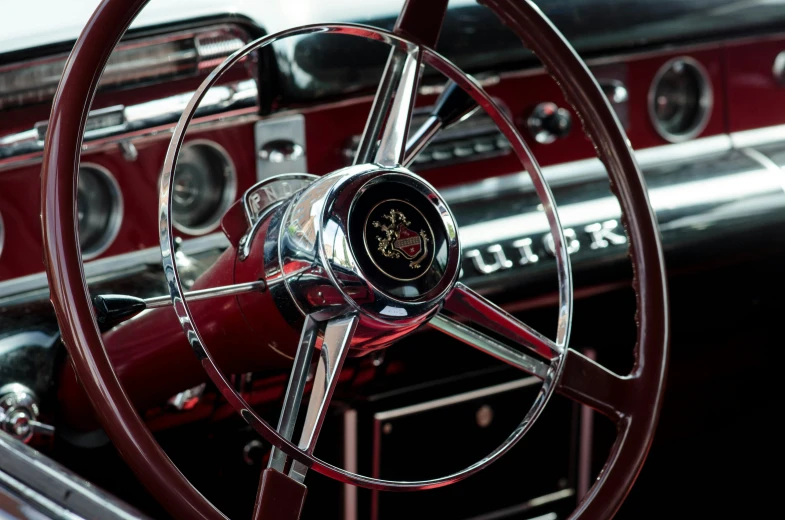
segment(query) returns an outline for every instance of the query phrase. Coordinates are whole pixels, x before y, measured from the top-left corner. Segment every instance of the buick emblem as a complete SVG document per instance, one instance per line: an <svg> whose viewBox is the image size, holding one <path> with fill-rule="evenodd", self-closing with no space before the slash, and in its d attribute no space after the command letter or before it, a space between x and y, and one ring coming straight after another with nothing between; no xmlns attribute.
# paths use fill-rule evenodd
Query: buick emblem
<svg viewBox="0 0 785 520"><path fill-rule="evenodd" d="M387 222L372 221L373 227L380 229L383 234L376 237L379 243L378 250L387 258L399 258L403 257L410 260L409 267L413 269L420 269L422 261L428 256L428 243L430 239L424 229L417 232L409 228L411 223L402 212L393 208L389 213L381 216Z"/></svg>
<svg viewBox="0 0 785 520"><path fill-rule="evenodd" d="M372 261L384 274L395 280L406 281L417 279L429 269L434 258L433 243L433 234L430 225L421 212L408 202L402 200L392 199L377 204L367 216L365 228L365 246Z"/></svg>

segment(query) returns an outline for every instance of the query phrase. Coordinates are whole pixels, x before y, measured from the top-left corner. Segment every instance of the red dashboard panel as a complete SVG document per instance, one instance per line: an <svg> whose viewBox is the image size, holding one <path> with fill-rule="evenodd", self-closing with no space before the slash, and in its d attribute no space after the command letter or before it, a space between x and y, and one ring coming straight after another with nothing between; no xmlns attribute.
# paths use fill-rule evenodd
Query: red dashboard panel
<svg viewBox="0 0 785 520"><path fill-rule="evenodd" d="M728 114L729 130L733 132L783 124L785 119L785 83L779 83L773 72L775 60L779 54L785 50L785 37L779 36L759 41L752 41L728 44L724 50L727 72Z"/></svg>
<svg viewBox="0 0 785 520"><path fill-rule="evenodd" d="M775 57L785 46L785 38L779 37L756 42L723 45L719 44L610 59L590 64L594 71L623 68L628 95L629 122L627 129L633 147L639 149L663 145L668 142L656 132L648 114L648 96L652 80L660 67L677 56L691 56L705 68L710 78L714 100L709 122L699 137L785 123L785 111L770 109L785 103L785 87L780 87L773 78L771 70ZM136 143L139 154L135 161L127 161L118 148L85 154L82 160L106 167L116 177L124 198L124 215L117 239L100 257L111 256L157 245L156 196L158 177L168 143L168 132ZM0 281L43 271L40 226L39 164L13 169L0 170L0 212L6 225L5 250L0 257ZM550 144L536 143L525 129L526 119L537 104L549 101L568 108L558 85L541 70L505 73L485 88L504 103L541 164L548 165L594 157L593 148L573 113L573 131L565 138ZM348 164L343 152L351 137L362 132L371 101L369 95L301 109L306 119L306 146L310 173L323 174ZM189 132L189 138L212 139L228 151L238 175L237 197L256 180L253 121L232 126ZM521 167L513 155L425 170L424 176L439 187L520 171ZM192 89L193 85L181 83L155 89L148 87L134 91L103 94L96 102L96 107L133 102ZM0 125L2 133L28 127L45 118L47 107L37 106L24 111L16 111ZM429 105L436 96L424 96L420 103Z"/></svg>

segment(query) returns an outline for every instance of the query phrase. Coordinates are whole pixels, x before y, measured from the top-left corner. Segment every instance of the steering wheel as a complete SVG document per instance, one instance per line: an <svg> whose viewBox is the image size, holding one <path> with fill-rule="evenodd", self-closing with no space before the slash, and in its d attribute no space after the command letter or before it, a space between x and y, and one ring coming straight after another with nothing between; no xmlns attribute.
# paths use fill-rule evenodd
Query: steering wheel
<svg viewBox="0 0 785 520"><path fill-rule="evenodd" d="M503 455L528 431L554 391L597 410L615 422L618 436L600 476L572 514L574 519L610 518L621 505L642 466L653 437L662 400L668 356L668 309L663 257L657 226L637 163L618 120L585 64L540 10L528 0L483 0L542 61L578 114L608 170L612 189L620 201L635 277L638 330L633 370L621 377L568 347L572 310L572 285L569 259L553 198L534 156L509 118L476 82L433 50L446 12L447 0L407 0L392 32L353 24L327 24L299 27L258 39L232 55L206 78L192 98L175 129L162 172L160 188L159 234L163 264L173 305L189 341L210 378L240 415L274 446L270 464L262 476L253 518L298 518L305 495L304 477L309 468L343 482L378 490L414 491L449 485L478 472ZM289 322L302 328L279 426L270 426L240 396L216 364L194 320L178 277L171 226L172 179L185 132L202 97L226 69L253 51L283 38L314 33L336 33L385 42L392 49L353 165L317 179L302 175L277 180L298 188L248 220L253 226L242 251L230 250L264 277L269 293ZM426 323L542 380L542 391L518 428L493 452L468 468L444 477L420 481L388 481L352 473L315 458L312 452L344 358L385 347ZM553 342L459 283L460 245L457 226L447 204L430 184L408 170L407 136L423 63L429 65L457 84L492 117L529 173L550 225L559 276L559 322ZM146 487L174 517L216 519L225 517L190 484L161 449L128 398L111 366L97 325L82 266L76 217L76 180L88 108L111 51L147 0L103 0L78 40L67 63L52 109L44 156L42 192L45 259L52 300L63 337L78 376L111 440ZM291 440L313 351L320 352L300 443ZM516 350L480 331L485 328L522 347Z"/></svg>

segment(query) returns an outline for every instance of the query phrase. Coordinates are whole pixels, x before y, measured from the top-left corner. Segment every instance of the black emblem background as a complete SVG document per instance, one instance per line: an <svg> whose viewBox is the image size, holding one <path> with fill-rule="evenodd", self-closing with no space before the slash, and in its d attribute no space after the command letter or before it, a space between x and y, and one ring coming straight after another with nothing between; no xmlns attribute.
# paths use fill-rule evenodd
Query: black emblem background
<svg viewBox="0 0 785 520"><path fill-rule="evenodd" d="M420 193L408 186L394 182L384 182L371 187L358 198L351 211L349 223L350 239L354 253L362 269L376 286L395 297L405 299L417 299L435 287L443 276L447 262L447 240L441 217L431 203ZM379 249L379 236L385 236L382 230L373 226L374 220L386 225L390 222L384 218L393 209L401 211L410 223L407 227L419 234L423 229L429 238L426 257L421 261L419 269L410 268L410 261L402 253L398 259L385 257Z"/></svg>
<svg viewBox="0 0 785 520"><path fill-rule="evenodd" d="M378 268L390 277L402 281L410 281L425 275L430 267L434 257L433 236L430 225L416 208L407 202L391 199L381 203L370 211L366 221L364 231L365 235L364 239L369 255ZM373 226L373 221L385 225L389 225L389 221L384 217L390 214L392 210L397 210L403 213L410 223L407 227L418 234L424 230L428 243L421 243L421 251L414 259L419 259L426 252L418 268L409 267L412 261L400 253L399 258L387 257L379 249L379 242L378 237L384 237L385 233L379 228Z"/></svg>

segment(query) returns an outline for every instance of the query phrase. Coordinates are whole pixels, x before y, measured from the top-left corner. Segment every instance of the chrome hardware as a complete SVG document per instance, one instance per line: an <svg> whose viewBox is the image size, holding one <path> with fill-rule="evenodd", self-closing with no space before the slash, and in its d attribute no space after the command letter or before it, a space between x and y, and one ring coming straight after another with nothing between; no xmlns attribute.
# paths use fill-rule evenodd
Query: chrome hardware
<svg viewBox="0 0 785 520"><path fill-rule="evenodd" d="M622 245L627 243L627 237L613 231L619 227L617 220L609 220L604 222L591 224L585 227L584 230L591 235L592 241L590 245L590 249L601 249L606 248L610 245Z"/></svg>
<svg viewBox="0 0 785 520"><path fill-rule="evenodd" d="M319 356L311 394L299 443L299 447L308 453L313 453L315 445L326 417L327 409L338 381L337 377L341 370L349 350L352 339L359 322L359 318L356 315L333 320L327 323ZM289 476L302 483L309 468L298 461L294 461Z"/></svg>
<svg viewBox="0 0 785 520"><path fill-rule="evenodd" d="M266 290L266 283L262 280L257 281L242 283L224 286L196 290L185 292L184 295L189 301L197 301L224 296L229 296L251 292L262 291ZM145 299L143 301L148 309L170 306L172 304L170 296L159 296Z"/></svg>
<svg viewBox="0 0 785 520"><path fill-rule="evenodd" d="M257 151L257 180L261 181L277 175L298 172L307 172L307 155L305 147L305 117L300 114L277 117L262 120L257 122L254 128L255 147Z"/></svg>
<svg viewBox="0 0 785 520"><path fill-rule="evenodd" d="M513 242L512 247L516 248L520 254L519 265L525 265L539 262L539 256L535 254L532 248L533 241L529 238L523 238Z"/></svg>
<svg viewBox="0 0 785 520"><path fill-rule="evenodd" d="M513 262L507 259L503 249L500 245L495 244L488 247L486 251L492 255L493 259L492 263L486 263L479 249L474 249L466 252L466 257L471 259L476 269L484 274L491 274L500 270L513 267Z"/></svg>
<svg viewBox="0 0 785 520"><path fill-rule="evenodd" d="M566 241L566 250L568 254L573 254L579 251L581 245L578 239L575 230L570 228L564 228L564 237ZM546 249L550 254L554 255L556 254L553 235L549 233L543 237L543 242Z"/></svg>
<svg viewBox="0 0 785 520"><path fill-rule="evenodd" d="M292 174L279 175L260 181L246 191L243 197L243 204L250 229L248 233L241 239L239 257L241 261L246 259L249 255L256 232L266 216L284 201L290 198L318 179L318 176L307 174Z"/></svg>
<svg viewBox="0 0 785 520"><path fill-rule="evenodd" d="M38 400L32 391L23 385L13 383L0 387L0 428L6 433L23 442L28 443L36 432L51 435L54 431L54 427L38 422L39 412Z"/></svg>
<svg viewBox="0 0 785 520"><path fill-rule="evenodd" d="M598 76L597 79L603 92L608 100L622 125L627 130L630 124L629 119L629 93L623 81L619 79L602 78ZM626 78L626 68L622 71L617 72Z"/></svg>
<svg viewBox="0 0 785 520"><path fill-rule="evenodd" d="M188 92L165 98L133 105L91 111L89 117L84 137L85 149L92 150L92 142L109 138L117 138L115 144L130 139L125 134L134 133L134 140L146 131L151 131L161 126L173 126L184 109L193 92ZM197 116L205 116L226 112L236 109L254 107L257 103L257 88L255 80L246 80L212 87L208 92L196 112ZM43 138L48 121L36 123L33 129L0 137L0 166L4 166L2 159L8 159L12 165L14 157L33 154L39 157L44 145Z"/></svg>
<svg viewBox="0 0 785 520"><path fill-rule="evenodd" d="M778 53L772 65L772 74L776 82L781 86L785 86L785 51L781 51L783 52Z"/></svg>
<svg viewBox="0 0 785 520"><path fill-rule="evenodd" d="M615 105L627 103L629 99L628 91L622 82L618 80L600 80L599 82L604 94L605 94L611 104Z"/></svg>
<svg viewBox="0 0 785 520"><path fill-rule="evenodd" d="M117 145L120 149L124 159L129 162L135 162L138 158L138 151L136 147L132 142L128 141L122 141Z"/></svg>
<svg viewBox="0 0 785 520"><path fill-rule="evenodd" d="M118 87L152 81L157 83L194 75L201 71L211 68L242 46L250 37L241 27L233 25L218 25L186 31L121 42L111 55L100 82L100 87ZM0 67L0 110L8 108L49 101L54 94L66 64L67 55L60 54L41 58L23 64L13 63Z"/></svg>
<svg viewBox="0 0 785 520"><path fill-rule="evenodd" d="M259 463L262 459L265 446L262 442L257 439L253 439L243 447L242 457L246 465L253 466Z"/></svg>
<svg viewBox="0 0 785 520"><path fill-rule="evenodd" d="M304 148L299 144L287 139L277 139L263 144L259 151L259 158L265 161L278 164L297 160L304 155Z"/></svg>
<svg viewBox="0 0 785 520"><path fill-rule="evenodd" d="M249 224L252 225L259 221L260 217L271 205L291 197L318 179L318 176L307 174L292 174L281 175L268 179L259 182L247 190L243 197L243 203Z"/></svg>
<svg viewBox="0 0 785 520"><path fill-rule="evenodd" d="M545 144L549 144L567 136L571 130L572 122L572 117L570 113L567 109L559 107L554 103L550 102L545 102L537 105L533 110L527 120L527 126L531 134L538 143Z"/></svg>

